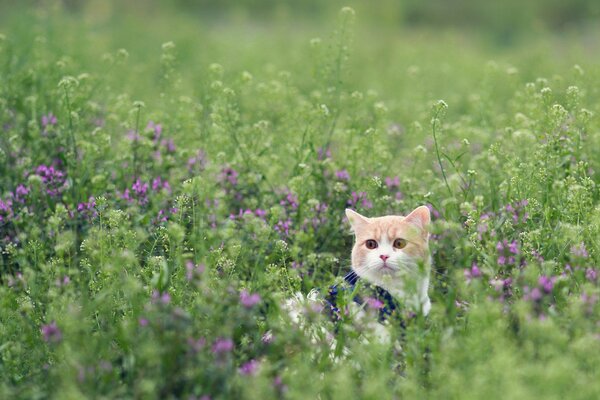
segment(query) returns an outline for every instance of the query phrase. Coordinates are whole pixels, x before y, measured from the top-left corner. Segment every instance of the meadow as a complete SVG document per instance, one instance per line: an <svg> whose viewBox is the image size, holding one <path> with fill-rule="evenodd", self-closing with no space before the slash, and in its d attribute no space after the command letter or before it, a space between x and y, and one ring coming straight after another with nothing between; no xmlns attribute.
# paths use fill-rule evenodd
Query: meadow
<svg viewBox="0 0 600 400"><path fill-rule="evenodd" d="M147 7L92 1L75 10L59 2L36 2L20 7L0 4L0 398L348 399L354 398L411 399L600 399L600 298L598 261L600 257L600 52L597 26L560 30L527 28L527 20L510 32L479 27L398 26L360 5L320 10L319 18L299 17L283 8L260 20L249 12L216 10L210 18L153 2ZM350 271L351 232L343 211L349 207L369 216L406 213L423 204L432 210L432 310L427 318L405 311L403 326L393 325L394 343L365 342L361 325L346 317L333 325L327 315L309 307L304 312L310 323L336 333L337 348L325 337L314 341L290 320L282 305L294 292L329 287Z"/></svg>

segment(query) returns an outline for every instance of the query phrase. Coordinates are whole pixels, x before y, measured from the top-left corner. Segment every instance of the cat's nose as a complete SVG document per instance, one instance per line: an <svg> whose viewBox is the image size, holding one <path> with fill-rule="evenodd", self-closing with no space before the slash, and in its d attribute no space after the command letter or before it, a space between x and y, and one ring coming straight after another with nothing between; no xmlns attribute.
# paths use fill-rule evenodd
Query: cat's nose
<svg viewBox="0 0 600 400"><path fill-rule="evenodd" d="M387 255L382 255L384 254L380 255L380 257L384 262L390 257Z"/></svg>

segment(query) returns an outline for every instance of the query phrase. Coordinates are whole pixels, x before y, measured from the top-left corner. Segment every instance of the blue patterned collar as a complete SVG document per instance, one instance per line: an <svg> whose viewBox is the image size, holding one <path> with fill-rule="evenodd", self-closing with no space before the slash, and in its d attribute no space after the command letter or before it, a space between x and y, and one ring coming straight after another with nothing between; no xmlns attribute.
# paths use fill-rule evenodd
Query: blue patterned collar
<svg viewBox="0 0 600 400"><path fill-rule="evenodd" d="M348 290L352 293L355 293L356 285L360 278L354 271L352 271L345 276L344 277L344 283L330 286L328 290L328 294L325 298L329 307L331 317L335 320L341 319L340 310L337 303L339 293ZM378 317L379 321L384 321L394 314L394 313L399 307L398 303L388 291L378 286L370 285L366 285L371 287L372 294L370 297L381 302L383 305L378 311ZM361 306L362 306L367 302L358 294L353 295L353 301Z"/></svg>

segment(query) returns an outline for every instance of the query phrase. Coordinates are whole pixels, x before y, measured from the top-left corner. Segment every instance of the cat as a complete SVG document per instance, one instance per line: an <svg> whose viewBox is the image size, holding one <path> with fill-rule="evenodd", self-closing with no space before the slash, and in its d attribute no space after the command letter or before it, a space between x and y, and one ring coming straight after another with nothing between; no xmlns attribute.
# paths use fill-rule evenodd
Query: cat
<svg viewBox="0 0 600 400"><path fill-rule="evenodd" d="M337 299L341 291L350 289L353 297L350 312L354 318L366 324L380 342L389 342L389 335L385 328L389 316L393 315L402 306L406 312L421 313L424 317L430 313L431 304L428 294L431 259L429 249L429 226L431 222L430 211L426 206L419 206L405 217L393 215L369 218L347 208L345 212L355 237L351 255L351 270L344 278L344 285L332 285L324 297L320 291L314 288L305 298L301 293L297 293L285 303L284 307L294 323L306 326L303 316L306 304L321 304L335 320L340 315ZM355 286L362 280L369 286L374 286L374 297L366 297L367 301L363 301L364 296L356 293ZM367 320L366 305L371 305L377 303L379 317L375 320Z"/></svg>
<svg viewBox="0 0 600 400"><path fill-rule="evenodd" d="M430 213L429 209L423 205L413 210L407 217L397 216L387 216L368 218L350 209L346 209L346 215L350 223L355 236L355 240L351 255L352 269L351 278L354 274L372 284L385 290L396 300L404 304L413 311L428 315L431 308L431 303L428 295L429 279L431 267L431 260L428 241L429 237Z"/></svg>

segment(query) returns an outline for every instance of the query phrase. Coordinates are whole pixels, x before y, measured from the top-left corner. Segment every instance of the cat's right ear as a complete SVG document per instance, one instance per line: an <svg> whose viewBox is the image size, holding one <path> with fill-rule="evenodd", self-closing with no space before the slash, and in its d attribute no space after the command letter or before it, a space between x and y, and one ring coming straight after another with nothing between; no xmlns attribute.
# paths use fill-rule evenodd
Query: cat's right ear
<svg viewBox="0 0 600 400"><path fill-rule="evenodd" d="M353 231L355 232L363 226L369 223L369 218L365 217L351 209L346 209L345 211L346 217L347 217L349 221Z"/></svg>

